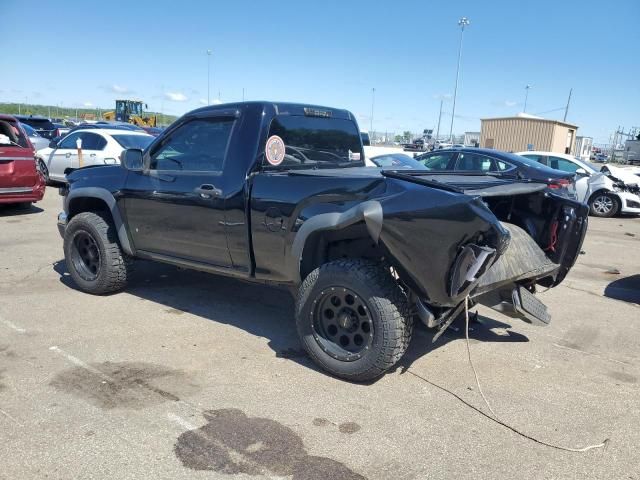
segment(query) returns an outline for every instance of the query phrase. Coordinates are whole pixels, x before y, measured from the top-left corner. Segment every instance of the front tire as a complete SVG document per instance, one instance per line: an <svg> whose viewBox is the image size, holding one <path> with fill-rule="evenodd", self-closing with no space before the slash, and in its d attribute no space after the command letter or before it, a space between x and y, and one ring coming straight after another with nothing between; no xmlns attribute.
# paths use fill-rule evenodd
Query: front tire
<svg viewBox="0 0 640 480"><path fill-rule="evenodd" d="M296 305L296 318L298 333L304 348L319 366L333 375L352 381L367 381L379 377L398 362L408 347L411 338L413 326L406 297L388 270L379 263L362 259L342 259L325 264L310 273L299 288Z"/></svg>
<svg viewBox="0 0 640 480"><path fill-rule="evenodd" d="M609 193L602 192L593 196L589 203L590 208L590 212L594 217L606 218L614 216L620 210L620 203L617 197Z"/></svg>
<svg viewBox="0 0 640 480"><path fill-rule="evenodd" d="M64 250L66 265L71 276L78 287L85 292L98 295L114 292L125 288L129 273L131 260L122 251L118 242L115 227L106 213L82 212L73 217L65 229L64 242Z"/></svg>

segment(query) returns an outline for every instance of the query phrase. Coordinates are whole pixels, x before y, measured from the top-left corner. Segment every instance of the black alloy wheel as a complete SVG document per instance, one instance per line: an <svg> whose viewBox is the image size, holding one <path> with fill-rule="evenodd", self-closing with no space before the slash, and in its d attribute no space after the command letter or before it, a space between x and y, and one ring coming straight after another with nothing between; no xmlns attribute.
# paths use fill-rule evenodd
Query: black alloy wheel
<svg viewBox="0 0 640 480"><path fill-rule="evenodd" d="M320 292L314 302L315 308L312 312L313 334L314 338L322 350L337 360L345 361L358 360L366 350L371 346L374 334L374 328L370 318L366 304L363 299L350 289L342 287L330 287Z"/></svg>
<svg viewBox="0 0 640 480"><path fill-rule="evenodd" d="M78 230L73 237L73 246L71 252L71 260L76 271L85 281L95 281L100 270L101 264L101 259L100 250L94 238L89 232L82 230Z"/></svg>

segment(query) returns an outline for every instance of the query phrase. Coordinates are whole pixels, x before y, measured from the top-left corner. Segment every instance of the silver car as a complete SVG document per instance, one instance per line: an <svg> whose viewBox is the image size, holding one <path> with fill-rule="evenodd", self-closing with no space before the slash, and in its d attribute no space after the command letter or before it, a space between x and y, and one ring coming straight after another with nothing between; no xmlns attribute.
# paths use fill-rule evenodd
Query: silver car
<svg viewBox="0 0 640 480"><path fill-rule="evenodd" d="M21 127L23 128L27 135L35 150L37 151L44 148L48 147L50 140L41 136L34 128L29 125L24 123L20 123Z"/></svg>

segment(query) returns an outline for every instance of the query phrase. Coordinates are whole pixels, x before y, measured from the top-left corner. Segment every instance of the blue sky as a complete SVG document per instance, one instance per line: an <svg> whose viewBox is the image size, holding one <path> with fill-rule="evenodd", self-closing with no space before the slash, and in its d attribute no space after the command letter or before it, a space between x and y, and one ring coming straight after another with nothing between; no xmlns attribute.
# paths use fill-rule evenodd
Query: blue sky
<svg viewBox="0 0 640 480"><path fill-rule="evenodd" d="M373 128L377 131L419 130L436 127L440 98L445 100L441 133L448 133L459 38L458 18L466 15L472 23L465 32L461 75L454 132L479 130L479 118L512 115L522 110L526 84L532 84L526 112L562 120L564 105L571 87L574 91L567 120L580 126L579 134L595 137L596 142L605 142L616 126L640 126L640 1L632 0L615 2L511 1L428 2L422 1L369 2L345 1L190 1L26 2L22 0L2 0L0 101L112 108L115 97L141 98L153 109L179 115L199 106L207 97L207 49L211 49L211 100L240 101L244 87L246 99L298 101L347 108L357 115L362 129L370 128L371 88L376 88Z"/></svg>

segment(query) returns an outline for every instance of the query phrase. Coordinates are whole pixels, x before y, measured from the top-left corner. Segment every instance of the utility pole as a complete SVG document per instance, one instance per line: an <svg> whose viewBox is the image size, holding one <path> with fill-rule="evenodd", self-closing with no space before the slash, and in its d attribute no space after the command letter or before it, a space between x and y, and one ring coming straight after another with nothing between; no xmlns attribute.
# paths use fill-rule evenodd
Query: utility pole
<svg viewBox="0 0 640 480"><path fill-rule="evenodd" d="M531 87L531 85L527 84L525 87L525 98L523 110L523 113L526 113L527 104L528 98L528 94L529 90Z"/></svg>
<svg viewBox="0 0 640 480"><path fill-rule="evenodd" d="M460 42L459 44L458 59L456 73L456 79L454 91L453 104L451 120L450 131L449 137L452 144L453 142L453 137L452 135L455 115L457 92L459 80L459 74L461 61L463 38L464 30L470 23L466 17L462 17L458 22L458 24L461 28Z"/></svg>
<svg viewBox="0 0 640 480"><path fill-rule="evenodd" d="M572 89L571 87L569 94L565 110L563 121L567 122L566 121L568 112L571 98L572 94Z"/></svg>
<svg viewBox="0 0 640 480"><path fill-rule="evenodd" d="M210 59L212 54L212 50L208 49L206 52L207 56L207 105L210 105Z"/></svg>
<svg viewBox="0 0 640 480"><path fill-rule="evenodd" d="M442 113L443 105L443 101L441 98L440 105L439 116L438 121L436 135L436 141L439 141L440 128Z"/></svg>
<svg viewBox="0 0 640 480"><path fill-rule="evenodd" d="M372 88L372 100L371 107L370 128L370 133L369 131L370 136L370 140L373 140L373 122L374 112L375 92L375 88Z"/></svg>
<svg viewBox="0 0 640 480"><path fill-rule="evenodd" d="M242 91L242 102L246 101L245 100L245 89L243 86Z"/></svg>

